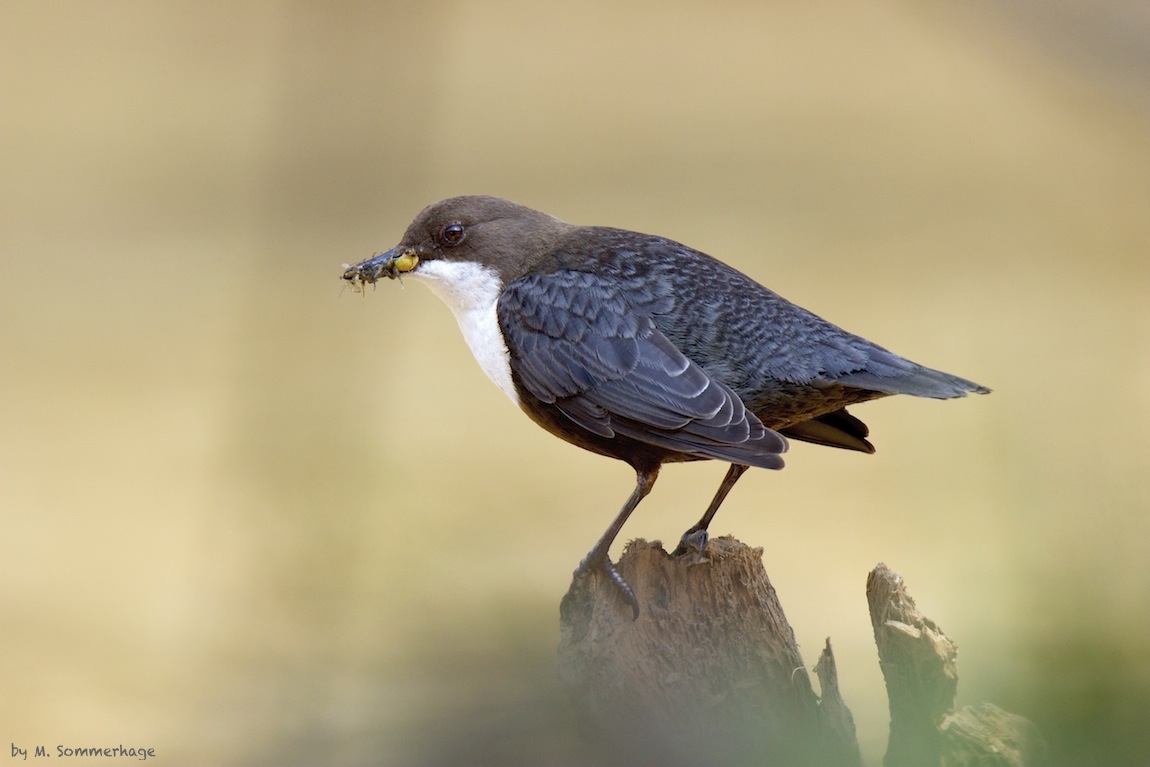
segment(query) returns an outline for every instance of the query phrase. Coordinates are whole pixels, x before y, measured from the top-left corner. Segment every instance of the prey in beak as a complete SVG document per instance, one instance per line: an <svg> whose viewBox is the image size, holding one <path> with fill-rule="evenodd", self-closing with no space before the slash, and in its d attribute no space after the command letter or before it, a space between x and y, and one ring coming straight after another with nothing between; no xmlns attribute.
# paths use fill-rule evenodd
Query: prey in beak
<svg viewBox="0 0 1150 767"><path fill-rule="evenodd" d="M401 251L395 248L352 266L346 265L342 278L350 284L353 290L363 293L367 284L374 284L384 275L390 279L399 279L402 273L412 271L419 263L419 256L411 248Z"/></svg>

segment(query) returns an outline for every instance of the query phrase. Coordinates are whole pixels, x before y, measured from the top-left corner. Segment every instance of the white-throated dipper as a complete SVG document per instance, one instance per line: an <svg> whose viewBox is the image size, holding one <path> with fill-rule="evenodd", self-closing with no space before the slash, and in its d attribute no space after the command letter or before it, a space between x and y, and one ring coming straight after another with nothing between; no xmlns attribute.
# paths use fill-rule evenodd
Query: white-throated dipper
<svg viewBox="0 0 1150 767"><path fill-rule="evenodd" d="M662 463L714 459L731 465L700 521L685 534L676 553L705 546L707 526L733 485L750 466L780 470L788 438L869 453L868 427L845 409L850 405L897 393L943 399L990 391L976 383L906 360L795 305L714 258L665 238L612 228L571 225L549 215L495 197L463 196L436 202L419 213L397 247L344 270L343 278L359 289L383 276L411 278L426 284L453 310L467 343L485 373L536 423L567 442L629 463L638 475L635 490L575 573L598 567L607 573L638 616L638 601L609 559L608 549L633 510L652 488Z"/></svg>

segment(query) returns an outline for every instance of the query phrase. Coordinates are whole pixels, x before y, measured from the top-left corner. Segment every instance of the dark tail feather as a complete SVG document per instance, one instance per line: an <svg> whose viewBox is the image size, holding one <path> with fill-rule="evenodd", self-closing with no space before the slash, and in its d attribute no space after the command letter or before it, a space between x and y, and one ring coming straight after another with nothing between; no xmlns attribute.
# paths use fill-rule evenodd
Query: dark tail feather
<svg viewBox="0 0 1150 767"><path fill-rule="evenodd" d="M906 394L923 397L946 399L965 396L969 393L985 394L989 393L989 389L971 381L944 372L910 364L914 366L907 370L893 370L889 373L885 372L878 373L867 371L856 372L835 378L835 382L856 388L860 388L890 394Z"/></svg>
<svg viewBox="0 0 1150 767"><path fill-rule="evenodd" d="M826 446L854 450L866 453L874 453L876 448L866 439L870 430L862 421L848 413L844 408L780 430L787 437Z"/></svg>

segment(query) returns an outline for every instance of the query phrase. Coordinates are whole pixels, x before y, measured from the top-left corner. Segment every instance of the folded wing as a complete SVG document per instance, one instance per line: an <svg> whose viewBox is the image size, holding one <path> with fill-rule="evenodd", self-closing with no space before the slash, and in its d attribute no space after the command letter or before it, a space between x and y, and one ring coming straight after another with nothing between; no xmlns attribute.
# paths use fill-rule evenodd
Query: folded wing
<svg viewBox="0 0 1150 767"><path fill-rule="evenodd" d="M782 468L786 439L764 426L728 386L710 377L657 329L649 314L629 304L617 285L585 272L562 271L519 278L506 287L498 303L498 319L510 353L510 367L522 386L542 402L552 405L578 426L605 439L620 435L683 454L767 468Z"/></svg>

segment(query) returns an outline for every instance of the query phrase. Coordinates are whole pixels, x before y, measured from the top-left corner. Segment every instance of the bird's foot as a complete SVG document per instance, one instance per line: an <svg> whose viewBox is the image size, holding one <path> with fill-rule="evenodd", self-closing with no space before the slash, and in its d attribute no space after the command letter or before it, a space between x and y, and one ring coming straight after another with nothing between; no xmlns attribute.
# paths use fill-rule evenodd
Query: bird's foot
<svg viewBox="0 0 1150 767"><path fill-rule="evenodd" d="M672 557L679 557L694 551L693 558L695 564L704 561L704 553L710 537L706 529L692 527L683 534L677 547L672 553Z"/></svg>
<svg viewBox="0 0 1150 767"><path fill-rule="evenodd" d="M626 603L631 607L633 614L633 620L637 619L640 613L639 603L633 590L623 578L609 558L604 556L596 561L589 558L583 560L573 574L573 578L577 579L594 569L598 569L605 573L608 578L615 586Z"/></svg>

